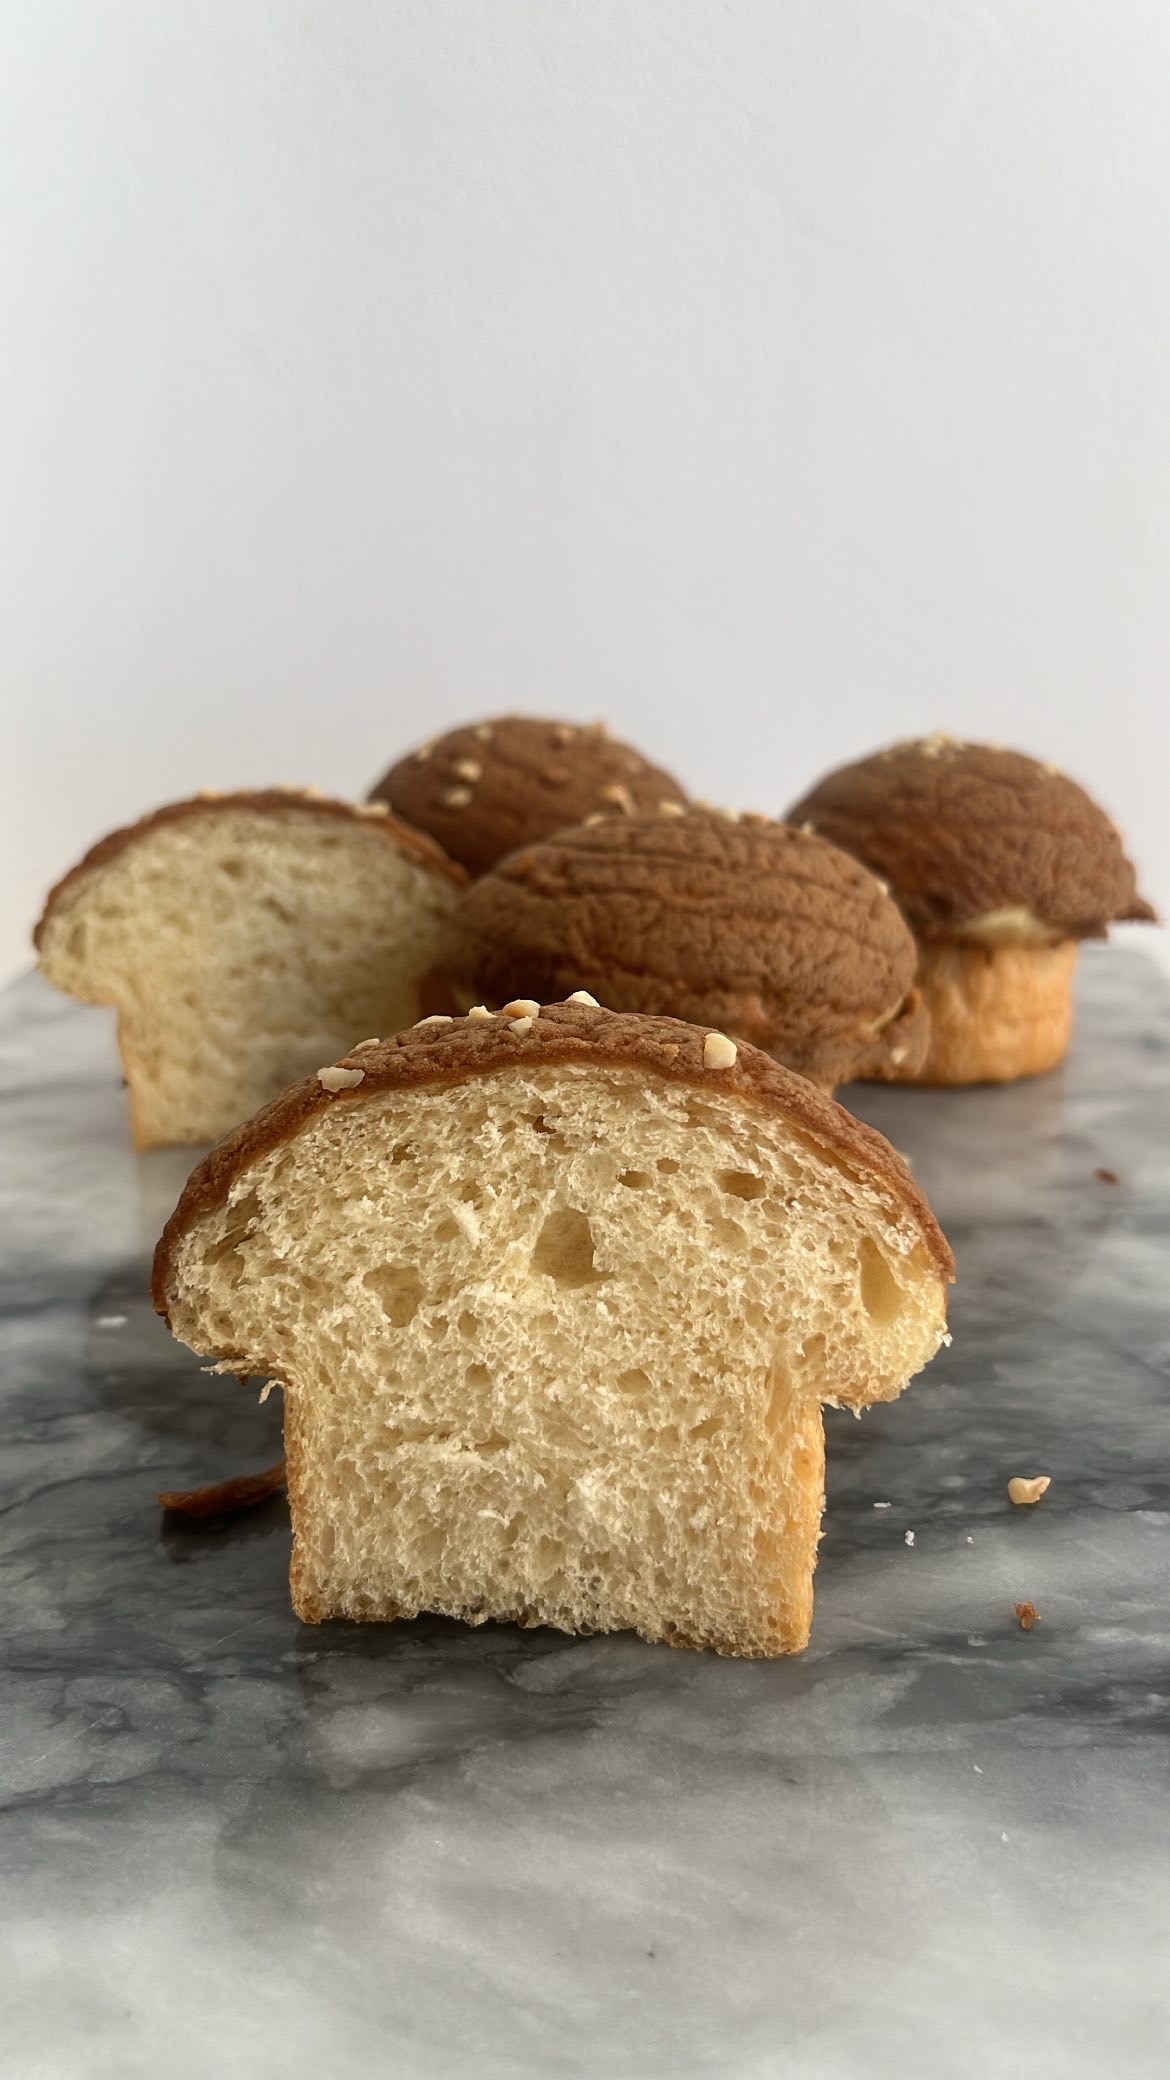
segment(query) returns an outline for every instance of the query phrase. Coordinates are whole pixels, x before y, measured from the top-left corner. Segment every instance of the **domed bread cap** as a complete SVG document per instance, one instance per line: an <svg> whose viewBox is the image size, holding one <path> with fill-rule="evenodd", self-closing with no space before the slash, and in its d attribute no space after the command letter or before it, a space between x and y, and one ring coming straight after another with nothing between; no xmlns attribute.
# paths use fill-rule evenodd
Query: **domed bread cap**
<svg viewBox="0 0 1170 2080"><path fill-rule="evenodd" d="M520 716L507 716L459 728L421 747L395 764L372 791L371 799L384 800L409 823L430 835L475 877L518 847L541 839L594 813L616 816L687 800L677 781L626 744L609 736L601 724L586 726Z"/></svg>
<svg viewBox="0 0 1170 2080"><path fill-rule="evenodd" d="M694 807L681 815L641 815L577 827L512 855L472 887L461 906L452 940L453 980L488 1001L503 1002L523 985L552 1000L580 984L613 1010L667 1015L705 1023L758 1046L823 1086L921 1063L928 1034L915 989L916 947L903 919L875 877L826 841L756 815L738 819Z"/></svg>
<svg viewBox="0 0 1170 2080"><path fill-rule="evenodd" d="M800 1078L723 1036L673 1020L618 1016L578 1001L459 1020L431 1019L389 1043L365 1046L289 1090L195 1169L156 1252L152 1296L175 1334L221 1367L281 1381L293 1532L292 1596L300 1617L390 1620L428 1610L477 1623L496 1618L584 1632L634 1628L646 1637L736 1654L776 1655L806 1644L824 1489L822 1402L857 1407L896 1396L943 1341L951 1254L908 1170L887 1144Z"/></svg>
<svg viewBox="0 0 1170 2080"><path fill-rule="evenodd" d="M995 944L1104 937L1110 920L1152 920L1155 912L1136 892L1135 873L1113 824L1078 784L1050 765L996 746L960 742L940 734L894 746L830 773L788 812L791 824L811 823L816 831L882 875L921 940L968 938Z"/></svg>

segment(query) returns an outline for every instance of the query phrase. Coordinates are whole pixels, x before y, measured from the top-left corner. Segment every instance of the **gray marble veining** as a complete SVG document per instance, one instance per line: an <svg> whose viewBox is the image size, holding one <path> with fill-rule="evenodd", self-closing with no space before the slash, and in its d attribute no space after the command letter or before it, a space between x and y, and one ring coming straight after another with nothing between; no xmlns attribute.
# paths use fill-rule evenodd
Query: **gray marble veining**
<svg viewBox="0 0 1170 2080"><path fill-rule="evenodd" d="M953 1094L860 1090L857 1106L910 1155L958 1252L953 1345L897 1405L829 1422L829 1508L811 1650L797 1661L746 1665L639 1644L426 1622L394 1628L299 1627L286 1602L287 1512L279 1500L225 1531L164 1528L153 1491L264 1464L279 1452L279 1397L264 1408L171 1343L144 1295L148 1252L188 1168L184 1155L131 1156L108 1023L26 980L2 998L0 1504L0 2071L7 2080L225 2076L726 2076L734 2080L1163 2075L1170 2066L1170 985L1138 955L1092 950L1082 964L1080 1030L1066 1071L1033 1085ZM1011 1509L1007 1476L1037 1469L1054 1481L1039 1509ZM1044 1622L1022 1633L1012 1605L1028 1597Z"/></svg>

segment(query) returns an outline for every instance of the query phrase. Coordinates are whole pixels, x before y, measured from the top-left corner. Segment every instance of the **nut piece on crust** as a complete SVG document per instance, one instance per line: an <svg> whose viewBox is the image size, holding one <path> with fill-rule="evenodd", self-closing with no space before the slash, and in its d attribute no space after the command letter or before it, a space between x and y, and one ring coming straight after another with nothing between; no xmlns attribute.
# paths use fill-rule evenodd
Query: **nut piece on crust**
<svg viewBox="0 0 1170 2080"><path fill-rule="evenodd" d="M674 778L598 728L512 715L456 729L398 761L371 792L371 798L385 801L412 826L429 834L475 877L519 846L541 840L590 814L613 816L687 800Z"/></svg>
<svg viewBox="0 0 1170 2080"><path fill-rule="evenodd" d="M516 852L473 886L462 904L452 942L455 980L497 1004L523 985L556 999L580 984L611 1009L682 1017L755 1045L827 1088L860 1074L885 1076L924 1059L926 1024L914 990L915 948L905 922L873 876L826 841L761 818L739 822L693 807L680 817L641 814L565 830L546 843Z"/></svg>
<svg viewBox="0 0 1170 2080"><path fill-rule="evenodd" d="M361 807L291 790L277 789L176 802L103 840L52 890L35 934L40 966L49 981L85 1002L114 1005L137 1147L211 1141L298 1076L343 1052L358 1033L390 1032L418 1017L426 976L439 958L463 874L427 839L387 813L373 818ZM323 1070L320 1085L353 1083L361 1072Z"/></svg>
<svg viewBox="0 0 1170 2080"><path fill-rule="evenodd" d="M418 1027L360 1055L364 1081L336 1103L309 1077L225 1141L195 1171L156 1251L153 1296L177 1337L238 1371L283 1383L295 1609L304 1620L408 1618L423 1610L588 1632L633 1627L646 1637L746 1656L796 1651L807 1641L824 1475L821 1403L861 1406L896 1396L942 1340L951 1256L916 1185L887 1143L799 1079L747 1046L712 1071L704 1028L568 1003L541 1007L539 1016Z"/></svg>
<svg viewBox="0 0 1170 2080"><path fill-rule="evenodd" d="M924 1065L900 1067L899 1080L951 1084L1010 1080L1052 1069L1066 1052L1071 1023L1071 983L1078 940L1105 936L1110 920L1152 919L1114 825L1079 786L1056 768L998 747L960 742L941 735L895 746L829 774L788 813L791 823L811 826L883 876L921 943L920 982L930 1016L932 1043Z"/></svg>

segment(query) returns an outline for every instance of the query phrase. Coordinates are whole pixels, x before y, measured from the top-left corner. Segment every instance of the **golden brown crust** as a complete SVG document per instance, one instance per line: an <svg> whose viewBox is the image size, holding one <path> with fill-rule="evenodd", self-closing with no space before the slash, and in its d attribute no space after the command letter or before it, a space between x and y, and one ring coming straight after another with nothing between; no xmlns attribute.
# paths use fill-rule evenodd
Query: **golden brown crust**
<svg viewBox="0 0 1170 2080"><path fill-rule="evenodd" d="M427 835L411 828L391 814L373 815L368 807L294 788L274 788L265 790L209 793L167 804L134 823L111 832L92 847L50 891L33 934L33 943L39 951L53 911L82 878L116 858L122 851L165 826L192 818L236 811L287 814L292 811L348 820L379 834L417 864L461 886L467 879L462 869Z"/></svg>
<svg viewBox="0 0 1170 2080"><path fill-rule="evenodd" d="M1062 1062L1068 1047L1072 1021L1072 985L1077 952L1076 941L1065 940L1051 946L976 946L957 943L924 946L919 978L930 1021L930 1048L920 1070L902 1073L897 1080L939 1087L1004 1082L1046 1073Z"/></svg>
<svg viewBox="0 0 1170 2080"><path fill-rule="evenodd" d="M608 736L601 725L583 726L513 715L455 729L397 762L373 788L370 798L384 800L413 826L430 834L475 877L519 846L538 842L594 812L614 815L656 808L660 801L685 802L685 793L670 774L650 763L629 745Z"/></svg>
<svg viewBox="0 0 1170 2080"><path fill-rule="evenodd" d="M563 831L547 843L515 853L473 886L457 915L452 942L452 979L486 1001L502 1002L521 990L552 1001L581 986L615 1010L668 1015L708 1024L759 1046L827 1088L861 1074L881 1075L891 1061L914 1064L925 1056L926 1024L913 988L917 950L904 920L873 875L828 843L759 816L739 820L693 807L680 816L641 815Z"/></svg>
<svg viewBox="0 0 1170 2080"><path fill-rule="evenodd" d="M776 1115L838 1165L885 1193L896 1210L914 1218L941 1278L953 1277L953 1257L927 1202L904 1163L886 1141L800 1077L746 1044L729 1068L711 1069L703 1061L707 1030L671 1018L627 1015L563 1002L544 1008L525 1031L509 1016L423 1024L378 1045L356 1049L339 1066L363 1072L359 1085L330 1094L315 1075L302 1080L221 1141L195 1168L159 1242L153 1265L152 1296L156 1311L168 1317L168 1290L174 1249L195 1222L224 1200L233 1181L257 1159L290 1139L330 1108L364 1103L385 1092L457 1085L473 1078L568 1065L603 1070L617 1068L691 1087ZM295 1479L295 1439L287 1437L290 1477Z"/></svg>
<svg viewBox="0 0 1170 2080"><path fill-rule="evenodd" d="M1055 768L998 746L964 743L938 736L895 746L828 774L788 814L792 824L812 823L817 831L883 876L921 939L954 938L963 925L1000 911L1023 907L1061 938L1102 937L1110 920L1152 920L1155 912L1136 892L1135 874L1115 827L1079 785Z"/></svg>

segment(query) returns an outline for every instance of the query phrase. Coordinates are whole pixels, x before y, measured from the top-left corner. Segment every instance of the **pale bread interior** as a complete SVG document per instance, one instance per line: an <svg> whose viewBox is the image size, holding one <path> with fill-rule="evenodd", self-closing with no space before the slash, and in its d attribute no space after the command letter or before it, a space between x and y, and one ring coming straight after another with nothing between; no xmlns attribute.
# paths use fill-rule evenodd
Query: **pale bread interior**
<svg viewBox="0 0 1170 2080"><path fill-rule="evenodd" d="M302 1617L390 1618L425 1611L589 1630L618 1629L739 1654L772 1655L805 1645L823 1494L822 1401L859 1405L896 1395L944 1335L944 1288L915 1216L877 1176L855 1173L777 1114L624 1069L524 1066L450 1087L340 1097L290 1140L254 1161L178 1243L169 1281L171 1328L198 1351L285 1382L295 1605Z"/></svg>
<svg viewBox="0 0 1170 2080"><path fill-rule="evenodd" d="M453 883L416 863L368 823L290 805L286 811L226 807L157 825L64 890L49 911L39 965L51 983L86 1002L115 1004L137 1146L213 1141L299 1077L366 1037L390 1035L418 1019L420 979L437 960L457 892Z"/></svg>

